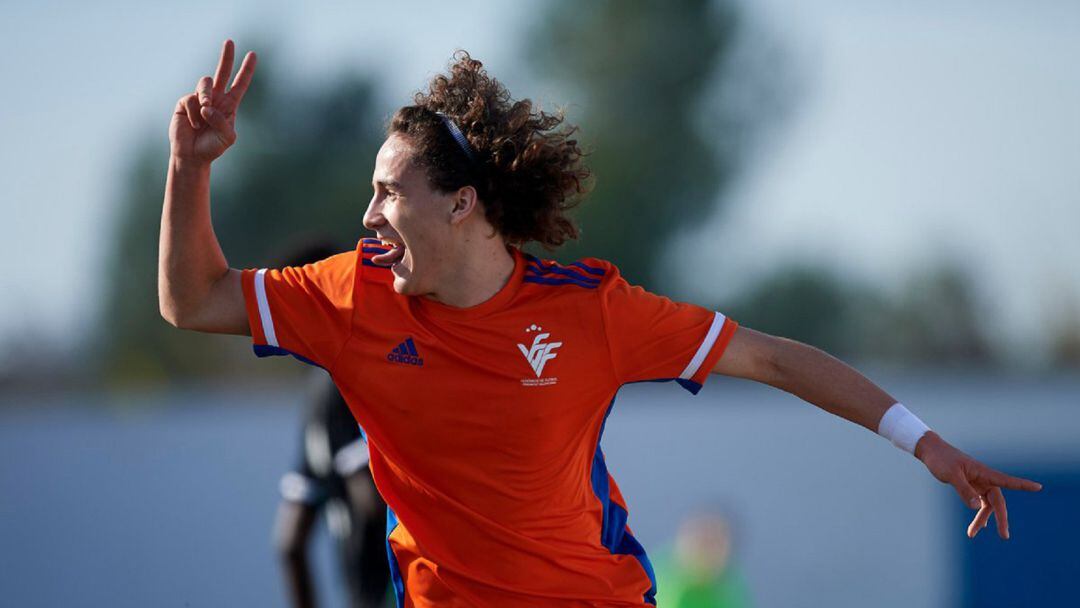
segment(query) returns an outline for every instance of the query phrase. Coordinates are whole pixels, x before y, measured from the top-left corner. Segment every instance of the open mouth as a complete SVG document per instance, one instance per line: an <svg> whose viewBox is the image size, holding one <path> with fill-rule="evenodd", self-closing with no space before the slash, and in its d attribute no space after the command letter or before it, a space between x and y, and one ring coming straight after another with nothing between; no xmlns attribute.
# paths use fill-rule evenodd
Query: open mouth
<svg viewBox="0 0 1080 608"><path fill-rule="evenodd" d="M401 262L406 252L406 246L402 243L385 239L381 239L382 244L390 250L385 253L379 254L372 257L371 261L378 265L391 267L395 266Z"/></svg>

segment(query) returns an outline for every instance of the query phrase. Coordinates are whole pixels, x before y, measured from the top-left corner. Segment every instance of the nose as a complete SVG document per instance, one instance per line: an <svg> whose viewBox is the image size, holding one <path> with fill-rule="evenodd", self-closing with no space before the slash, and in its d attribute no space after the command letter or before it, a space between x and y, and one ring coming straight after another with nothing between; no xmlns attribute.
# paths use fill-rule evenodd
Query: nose
<svg viewBox="0 0 1080 608"><path fill-rule="evenodd" d="M376 230L387 223L386 219L382 213L382 201L377 191L372 197L366 210L363 219L363 225L370 230Z"/></svg>

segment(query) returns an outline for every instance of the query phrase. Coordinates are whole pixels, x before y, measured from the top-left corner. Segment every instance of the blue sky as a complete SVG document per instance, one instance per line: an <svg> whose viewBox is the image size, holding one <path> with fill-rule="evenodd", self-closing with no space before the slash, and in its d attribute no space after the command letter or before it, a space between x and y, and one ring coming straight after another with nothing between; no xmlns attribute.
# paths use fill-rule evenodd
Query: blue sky
<svg viewBox="0 0 1080 608"><path fill-rule="evenodd" d="M942 257L955 259L976 276L990 315L1005 342L1031 353L1070 297L1080 301L1080 78L1074 62L1080 55L1080 3L796 2L753 2L759 27L775 36L801 72L802 96L792 115L762 148L757 161L730 194L726 210L672 247L672 263L703 300L732 292L779 262L815 259L890 289ZM278 46L260 61L301 75L301 87L350 69L373 70L383 76L388 103L405 98L443 66L454 48L467 47L519 95L550 100L552 96L522 73L518 39L529 23L523 4L475 2L394 4L249 2L225 4L197 1L167 6L150 3L4 3L0 8L0 77L9 89L0 102L0 151L0 254L6 261L0 280L0 344L22 337L64 344L94 321L120 176L134 147L147 132L158 134L164 151L168 118L175 100L213 67L222 39L233 36L242 52L252 43L246 36L270 34Z"/></svg>
<svg viewBox="0 0 1080 608"><path fill-rule="evenodd" d="M1020 362L1040 355L1040 346L1063 318L1080 314L1080 75L1074 63L1080 54L1080 3L929 2L771 3L762 18L780 33L803 74L804 90L794 113L730 195L728 207L673 248L673 259L687 260L685 276L695 278L716 272L717 259L727 271L699 289L731 292L780 263L809 262L837 268L896 295L906 279L946 260L973 275L992 335Z"/></svg>
<svg viewBox="0 0 1080 608"><path fill-rule="evenodd" d="M372 70L384 77L384 93L402 101L445 65L452 51L463 46L485 61L495 73L509 70L517 58L515 31L520 30L519 12L500 13L472 0L447 3L396 3L375 9L347 2L302 3L254 1L227 4L198 0L182 4L101 2L92 4L71 2L3 3L0 7L0 78L21 95L5 95L0 102L0 127L5 135L0 157L0 255L6 262L0 278L0 353L7 341L43 339L56 344L68 343L94 321L101 295L103 269L120 189L118 182L136 146L153 132L167 155L167 126L176 99L193 88L200 75L212 74L223 39L236 39L239 55L250 49L252 35L274 38L276 52L259 56L262 67L302 75L296 86L309 86L348 70ZM454 16L460 12L483 15L477 24L469 24Z"/></svg>

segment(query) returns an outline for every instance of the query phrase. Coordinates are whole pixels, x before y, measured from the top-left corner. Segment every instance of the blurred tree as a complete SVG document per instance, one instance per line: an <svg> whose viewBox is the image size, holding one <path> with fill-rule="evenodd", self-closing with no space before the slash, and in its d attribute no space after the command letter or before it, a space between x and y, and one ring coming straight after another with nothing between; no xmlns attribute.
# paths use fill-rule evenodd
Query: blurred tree
<svg viewBox="0 0 1080 608"><path fill-rule="evenodd" d="M294 77L285 78L261 66L240 110L237 145L213 166L212 206L215 230L231 265L240 268L272 264L288 244L295 241L301 231L326 235L348 249L362 233L362 217L370 192L370 169L382 137L376 117L373 86L365 79L347 74L328 87L311 91L297 90ZM133 157L123 190L119 223L107 269L107 296L96 340L106 376L115 380L145 380L202 374L230 374L248 358L235 355L250 348L243 340L177 331L162 320L158 312L156 287L158 234L168 150L159 137L148 137Z"/></svg>
<svg viewBox="0 0 1080 608"><path fill-rule="evenodd" d="M1051 365L1065 369L1080 370L1080 302L1074 292L1066 290L1065 293L1060 294L1053 300L1056 306L1056 310L1047 313L1045 317L1048 321L1051 336L1049 357Z"/></svg>
<svg viewBox="0 0 1080 608"><path fill-rule="evenodd" d="M851 356L859 354L862 345L859 338L863 319L879 317L886 313L884 306L878 297L868 290L845 282L828 270L807 266L791 266L778 270L755 284L740 296L717 308L741 324L764 332L797 340L817 347L839 356Z"/></svg>
<svg viewBox="0 0 1080 608"><path fill-rule="evenodd" d="M1055 367L1080 370L1080 322L1073 320L1067 324L1063 324L1059 329L1052 342L1051 353L1051 362Z"/></svg>
<svg viewBox="0 0 1080 608"><path fill-rule="evenodd" d="M558 256L565 260L587 255L612 259L630 280L655 288L663 248L679 230L701 221L716 208L719 191L730 182L743 150L731 141L744 140L749 119L728 122L719 116L730 109L720 103L708 108L709 120L703 120L702 107L731 82L736 36L742 22L733 1L688 0L666 1L657 0L577 2L573 0L555 0L532 37L530 57L537 63L539 72L570 88L572 98L582 101L582 113L571 118L582 127L582 139L592 152L587 161L595 177L595 188L577 212L583 238L565 247ZM776 78L776 72L762 71L753 78Z"/></svg>
<svg viewBox="0 0 1080 608"><path fill-rule="evenodd" d="M740 296L717 307L745 326L808 343L841 357L930 366L947 365L958 366L991 365L999 362L984 328L974 289L964 272L948 264L908 280L899 297L889 298L869 286L841 279L835 272L823 268L797 265L781 269L759 281Z"/></svg>
<svg viewBox="0 0 1080 608"><path fill-rule="evenodd" d="M914 278L908 283L901 297L892 306L891 314L882 318L883 323L870 332L887 339L875 344L872 351L882 356L909 362L939 365L990 365L998 361L990 341L983 329L988 326L978 305L978 297L968 274L956 267L946 264Z"/></svg>

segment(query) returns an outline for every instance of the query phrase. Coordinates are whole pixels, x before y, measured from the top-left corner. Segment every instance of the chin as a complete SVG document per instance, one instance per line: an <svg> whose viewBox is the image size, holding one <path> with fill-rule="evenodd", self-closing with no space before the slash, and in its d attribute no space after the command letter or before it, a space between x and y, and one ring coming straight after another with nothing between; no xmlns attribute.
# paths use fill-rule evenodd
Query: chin
<svg viewBox="0 0 1080 608"><path fill-rule="evenodd" d="M396 293L403 295L410 295L409 284L407 280L400 277L395 277L393 284L393 287Z"/></svg>
<svg viewBox="0 0 1080 608"><path fill-rule="evenodd" d="M408 277L395 276L393 283L393 287L396 293L408 296L421 295L421 291L417 287L416 281L415 281Z"/></svg>
<svg viewBox="0 0 1080 608"><path fill-rule="evenodd" d="M393 266L391 270L394 276L393 287L396 293L407 296L423 296L432 290L425 289L426 285L422 278L417 276L412 268L405 263L400 263Z"/></svg>

